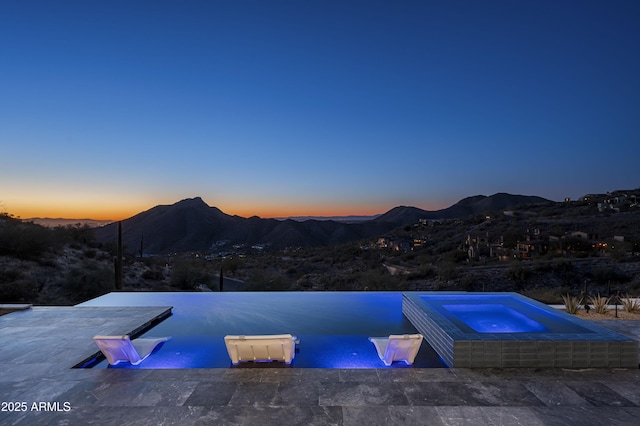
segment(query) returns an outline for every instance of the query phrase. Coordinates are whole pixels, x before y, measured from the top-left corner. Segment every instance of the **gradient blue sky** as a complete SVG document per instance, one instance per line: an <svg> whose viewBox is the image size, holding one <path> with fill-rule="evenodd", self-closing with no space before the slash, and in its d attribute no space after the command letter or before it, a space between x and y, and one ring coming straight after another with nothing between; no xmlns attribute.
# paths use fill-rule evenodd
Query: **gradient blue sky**
<svg viewBox="0 0 640 426"><path fill-rule="evenodd" d="M154 206L196 196L230 214L262 216L380 214L397 205L411 205L430 210L444 208L467 196L500 192L542 196L554 200L640 186L640 2L635 0L437 1L176 1L2 0L0 10L0 210L25 218L38 216L119 220Z"/></svg>

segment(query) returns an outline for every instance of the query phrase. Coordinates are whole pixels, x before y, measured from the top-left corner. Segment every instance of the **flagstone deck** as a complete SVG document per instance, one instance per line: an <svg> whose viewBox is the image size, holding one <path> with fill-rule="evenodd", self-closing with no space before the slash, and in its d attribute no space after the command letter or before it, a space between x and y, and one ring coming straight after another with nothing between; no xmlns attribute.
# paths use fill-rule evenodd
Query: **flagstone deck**
<svg viewBox="0 0 640 426"><path fill-rule="evenodd" d="M87 307L34 307L0 317L0 402L0 425L72 425L81 424L110 425L166 425L253 424L348 425L431 424L435 425L482 424L570 425L635 424L640 416L640 369L600 369L578 370L538 369L355 369L250 368L144 370L110 369L71 369L97 350L91 339L95 334L129 334L168 312L168 307L105 308ZM640 341L640 321L608 321L599 323Z"/></svg>

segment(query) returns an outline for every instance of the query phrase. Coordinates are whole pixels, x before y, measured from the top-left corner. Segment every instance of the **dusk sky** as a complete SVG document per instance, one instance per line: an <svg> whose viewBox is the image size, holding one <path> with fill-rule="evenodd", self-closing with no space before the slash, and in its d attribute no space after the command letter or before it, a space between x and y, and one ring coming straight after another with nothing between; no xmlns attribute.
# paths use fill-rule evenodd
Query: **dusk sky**
<svg viewBox="0 0 640 426"><path fill-rule="evenodd" d="M0 2L0 210L23 218L44 217L123 219L154 206L197 196L228 214L268 217L311 215L365 215L381 213L401 204L431 210L443 209L468 196L504 192L545 197L556 201L589 193L640 188L640 1L603 0L337 1L174 1L4 0Z"/></svg>

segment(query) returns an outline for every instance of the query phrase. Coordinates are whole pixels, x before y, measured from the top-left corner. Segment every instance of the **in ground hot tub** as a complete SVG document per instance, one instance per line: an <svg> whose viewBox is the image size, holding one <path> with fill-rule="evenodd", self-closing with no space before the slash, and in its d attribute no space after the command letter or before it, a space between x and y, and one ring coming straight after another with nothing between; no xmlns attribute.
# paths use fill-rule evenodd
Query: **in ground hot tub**
<svg viewBox="0 0 640 426"><path fill-rule="evenodd" d="M615 367L638 368L638 343L634 340L605 328L552 308L516 293L419 292L408 292L403 294L403 312L447 364L452 367L556 367L561 368Z"/></svg>

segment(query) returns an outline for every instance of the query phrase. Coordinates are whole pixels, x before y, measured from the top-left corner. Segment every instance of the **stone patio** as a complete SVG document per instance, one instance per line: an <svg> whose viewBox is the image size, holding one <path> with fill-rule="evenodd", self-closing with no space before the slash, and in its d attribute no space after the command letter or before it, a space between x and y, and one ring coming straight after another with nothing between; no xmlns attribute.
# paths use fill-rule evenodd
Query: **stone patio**
<svg viewBox="0 0 640 426"><path fill-rule="evenodd" d="M640 369L634 369L376 369L244 368L151 370L103 369L71 369L97 351L91 339L96 334L130 334L168 311L169 307L104 308L84 307L35 307L0 317L0 392L3 409L15 408L10 403L25 403L25 411L0 411L0 424L5 425L165 425L254 424L347 425L432 424L569 425L636 424L640 414ZM598 323L640 340L640 321L607 321Z"/></svg>

